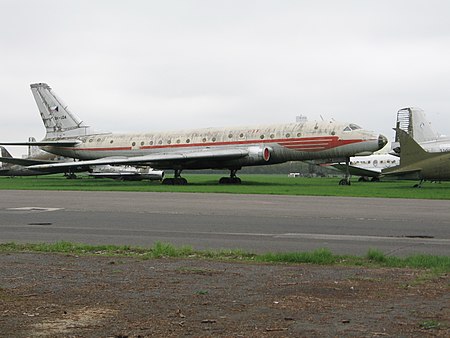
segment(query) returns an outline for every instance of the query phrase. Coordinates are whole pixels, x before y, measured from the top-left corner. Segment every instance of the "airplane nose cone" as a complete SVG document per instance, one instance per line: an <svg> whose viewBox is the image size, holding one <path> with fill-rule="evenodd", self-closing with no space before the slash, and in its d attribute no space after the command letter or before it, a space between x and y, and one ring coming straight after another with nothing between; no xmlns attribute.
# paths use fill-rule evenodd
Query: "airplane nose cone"
<svg viewBox="0 0 450 338"><path fill-rule="evenodd" d="M383 148L388 142L388 140L385 136L380 134L378 138L378 143L379 149Z"/></svg>

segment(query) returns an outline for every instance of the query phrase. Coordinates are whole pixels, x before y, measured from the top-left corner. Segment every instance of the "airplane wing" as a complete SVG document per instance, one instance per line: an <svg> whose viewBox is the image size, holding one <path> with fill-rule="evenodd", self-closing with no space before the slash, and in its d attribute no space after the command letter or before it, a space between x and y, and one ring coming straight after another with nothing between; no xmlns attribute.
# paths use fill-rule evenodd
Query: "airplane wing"
<svg viewBox="0 0 450 338"><path fill-rule="evenodd" d="M9 163L28 167L29 166L47 164L53 164L60 163L59 161L39 160L27 159L8 157L0 157L0 162Z"/></svg>
<svg viewBox="0 0 450 338"><path fill-rule="evenodd" d="M29 169L36 170L51 170L57 168L86 168L97 165L147 165L156 168L164 167L164 164L172 163L176 163L180 164L190 162L205 160L217 161L235 159L241 158L247 156L250 152L246 149L230 149L214 150L206 149L189 152L173 152L153 154L133 157L109 157L92 160L88 160L72 162L67 162L47 164L41 164L30 166Z"/></svg>
<svg viewBox="0 0 450 338"><path fill-rule="evenodd" d="M380 176L381 172L381 170L378 171L361 168L354 166L349 166L349 171L351 175L357 176L378 177ZM341 171L345 172L346 170L346 164L337 163L329 165Z"/></svg>
<svg viewBox="0 0 450 338"><path fill-rule="evenodd" d="M53 146L70 147L75 146L81 143L83 143L79 140L60 140L58 141L48 141L28 142L0 142L0 145L23 146Z"/></svg>
<svg viewBox="0 0 450 338"><path fill-rule="evenodd" d="M395 167L389 168L382 170L382 176L391 176L400 177L404 179L411 179L415 180L416 179L420 179L420 172L423 170L420 168L406 169L402 169L397 166Z"/></svg>

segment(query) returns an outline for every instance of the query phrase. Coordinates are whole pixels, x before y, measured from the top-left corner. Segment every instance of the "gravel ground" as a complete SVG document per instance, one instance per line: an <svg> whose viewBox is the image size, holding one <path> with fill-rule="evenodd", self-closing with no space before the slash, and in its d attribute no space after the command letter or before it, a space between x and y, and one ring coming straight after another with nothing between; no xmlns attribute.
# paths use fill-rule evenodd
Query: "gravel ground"
<svg viewBox="0 0 450 338"><path fill-rule="evenodd" d="M450 337L450 275L427 277L423 271L403 269L369 269L358 267L346 267L303 265L260 264L184 259L139 260L134 258L89 257L57 254L12 253L0 255L0 337L181 337L185 336L202 337L335 337L339 336L362 337L390 337L437 336Z"/></svg>

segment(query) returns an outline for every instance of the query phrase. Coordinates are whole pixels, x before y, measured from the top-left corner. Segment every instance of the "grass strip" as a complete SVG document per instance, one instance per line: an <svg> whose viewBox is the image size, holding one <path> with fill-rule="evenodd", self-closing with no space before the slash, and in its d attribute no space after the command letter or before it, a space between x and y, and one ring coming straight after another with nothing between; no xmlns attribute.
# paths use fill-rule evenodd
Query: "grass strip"
<svg viewBox="0 0 450 338"><path fill-rule="evenodd" d="M153 246L148 248L129 246L105 245L90 245L61 241L53 243L32 243L22 244L13 242L0 244L0 253L17 252L31 252L60 253L82 255L93 255L135 257L144 259L167 258L187 258L210 259L252 262L285 263L296 264L300 263L326 265L361 266L371 268L387 267L392 268L409 268L430 270L434 273L450 273L450 256L412 255L405 258L389 256L378 250L370 249L365 256L341 255L335 255L328 249L318 249L311 252L275 253L256 254L240 250L195 250L189 246L177 247L169 243L155 242Z"/></svg>
<svg viewBox="0 0 450 338"><path fill-rule="evenodd" d="M96 179L80 175L80 179L70 180L66 179L60 174L46 176L9 178L0 176L0 190L20 190L75 191L103 191L168 192L207 193L252 194L259 194L305 196L334 196L357 197L400 198L450 200L450 182L434 183L426 182L420 190L411 187L418 181L393 181L371 182L359 182L354 178L351 186L338 186L339 178L290 178L285 175L269 175L241 174L242 184L238 185L221 185L217 183L221 175L213 174L187 174L183 176L188 179L189 185L177 186L163 185L159 182L137 181L119 181L108 179Z"/></svg>

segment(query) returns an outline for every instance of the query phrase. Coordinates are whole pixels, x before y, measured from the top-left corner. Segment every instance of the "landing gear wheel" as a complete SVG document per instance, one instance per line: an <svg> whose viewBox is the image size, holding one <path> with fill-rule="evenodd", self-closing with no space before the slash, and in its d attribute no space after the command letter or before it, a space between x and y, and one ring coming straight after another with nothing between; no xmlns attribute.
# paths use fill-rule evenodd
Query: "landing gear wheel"
<svg viewBox="0 0 450 338"><path fill-rule="evenodd" d="M237 170L235 169L231 170L230 171L230 177L224 177L220 178L219 183L220 184L241 184L241 179L238 177L236 175Z"/></svg>
<svg viewBox="0 0 450 338"><path fill-rule="evenodd" d="M350 167L350 159L348 156L346 159L346 168L345 177L339 181L339 185L351 185L350 178L349 165Z"/></svg>
<svg viewBox="0 0 450 338"><path fill-rule="evenodd" d="M343 180L342 178L339 182L339 185L351 185L351 182L348 180L344 178Z"/></svg>
<svg viewBox="0 0 450 338"><path fill-rule="evenodd" d="M72 173L69 173L65 175L66 177L66 179L75 179L77 178L76 174Z"/></svg>
<svg viewBox="0 0 450 338"><path fill-rule="evenodd" d="M167 178L163 179L162 184L167 185L185 185L188 183L186 179L180 176L181 172L181 170L175 170L175 177L173 178Z"/></svg>
<svg viewBox="0 0 450 338"><path fill-rule="evenodd" d="M241 184L241 179L238 177L235 177L231 178L231 184Z"/></svg>
<svg viewBox="0 0 450 338"><path fill-rule="evenodd" d="M182 177L179 177L174 179L175 181L175 183L173 184L178 185L185 185L187 184L187 180L186 179Z"/></svg>
<svg viewBox="0 0 450 338"><path fill-rule="evenodd" d="M219 184L241 184L241 179L238 177L223 177L219 180Z"/></svg>
<svg viewBox="0 0 450 338"><path fill-rule="evenodd" d="M162 184L165 185L174 185L174 178L165 178L164 180L163 178Z"/></svg>

